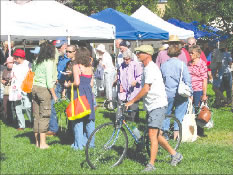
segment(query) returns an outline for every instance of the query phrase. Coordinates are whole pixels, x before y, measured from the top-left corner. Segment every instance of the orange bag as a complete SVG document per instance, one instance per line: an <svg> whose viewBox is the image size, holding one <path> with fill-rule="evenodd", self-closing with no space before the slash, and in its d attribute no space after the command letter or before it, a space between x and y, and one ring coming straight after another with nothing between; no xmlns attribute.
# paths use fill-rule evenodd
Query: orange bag
<svg viewBox="0 0 233 175"><path fill-rule="evenodd" d="M79 91L77 87L77 93L78 97L74 100L73 93L74 93L73 89L73 85L72 83L71 90L71 102L68 106L66 110L66 113L69 120L74 120L83 118L91 113L90 105L89 104L87 99L85 95L83 96L79 96Z"/></svg>
<svg viewBox="0 0 233 175"><path fill-rule="evenodd" d="M27 93L31 93L32 92L33 80L35 73L30 70L29 70L23 82L22 83L21 87L22 91L26 92Z"/></svg>

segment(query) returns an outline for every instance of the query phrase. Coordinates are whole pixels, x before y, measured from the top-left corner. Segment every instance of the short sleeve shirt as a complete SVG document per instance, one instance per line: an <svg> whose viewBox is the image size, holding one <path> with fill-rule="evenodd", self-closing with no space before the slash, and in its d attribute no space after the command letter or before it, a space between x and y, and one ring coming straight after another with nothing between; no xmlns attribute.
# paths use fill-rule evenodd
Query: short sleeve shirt
<svg viewBox="0 0 233 175"><path fill-rule="evenodd" d="M193 91L202 91L203 89L203 80L208 78L207 71L208 71L206 63L202 60L200 59L198 63L196 65L192 65L190 61L188 64L188 69L191 76L191 79Z"/></svg>
<svg viewBox="0 0 233 175"><path fill-rule="evenodd" d="M145 68L144 66L143 79L143 87L145 83L146 84L150 84L151 86L149 91L145 97L144 100L144 104L147 111L151 111L154 109L155 109L166 106L168 104L167 99L166 91L165 90L165 86L163 82L162 75L157 65L152 61L150 61L148 65Z"/></svg>

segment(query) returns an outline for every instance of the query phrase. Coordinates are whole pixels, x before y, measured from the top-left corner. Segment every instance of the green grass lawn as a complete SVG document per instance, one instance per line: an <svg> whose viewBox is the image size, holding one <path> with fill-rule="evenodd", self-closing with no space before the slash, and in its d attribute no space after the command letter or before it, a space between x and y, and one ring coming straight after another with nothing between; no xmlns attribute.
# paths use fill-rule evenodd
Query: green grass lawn
<svg viewBox="0 0 233 175"><path fill-rule="evenodd" d="M147 162L148 157L138 157L131 137L129 135L129 148L127 156L119 166L110 169L106 167L97 170L93 170L89 168L85 160L85 151L75 151L70 148L72 141L71 134L60 131L57 137L47 137L47 141L50 146L50 148L46 150L41 150L36 147L32 129L28 128L23 131L17 131L15 128L8 126L1 122L1 156L0 173L3 174L139 174ZM170 159L158 155L158 160L156 163L156 174L233 174L233 125L232 114L230 111L230 106L218 109L212 108L213 112L214 128L209 129L205 129L205 133L209 136L204 138L200 138L196 141L192 143L182 143L178 151L183 154L184 158L183 160L177 167L172 167L169 163ZM96 112L96 126L114 119L114 113L111 113L99 107ZM140 118L143 120L138 124L138 128L142 127L145 116L145 112L141 112ZM208 95L211 97L213 93L209 84ZM97 98L99 104L104 98Z"/></svg>

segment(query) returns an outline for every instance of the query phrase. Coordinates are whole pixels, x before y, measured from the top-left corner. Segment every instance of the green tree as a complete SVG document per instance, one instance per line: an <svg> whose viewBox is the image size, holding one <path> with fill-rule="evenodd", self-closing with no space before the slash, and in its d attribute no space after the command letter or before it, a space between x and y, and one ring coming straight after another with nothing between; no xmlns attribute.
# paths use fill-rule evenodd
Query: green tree
<svg viewBox="0 0 233 175"><path fill-rule="evenodd" d="M198 12L196 9L196 6L195 1L191 0L168 0L168 2L165 9L164 19L167 20L170 18L175 18L185 22L189 22L196 21L203 23L206 23L208 20L208 16L203 16L203 14Z"/></svg>
<svg viewBox="0 0 233 175"><path fill-rule="evenodd" d="M227 44L229 48L232 48L233 46L233 39L232 35L233 27L233 1L231 0L204 0L206 1L200 0L195 0L196 4L197 3L196 7L198 12L203 14L204 17L205 15L209 17L208 19L209 25L214 25L214 22L222 32L224 34L228 35Z"/></svg>
<svg viewBox="0 0 233 175"><path fill-rule="evenodd" d="M157 7L157 0L146 0L142 1L134 0L103 0L99 1L93 0L72 0L72 2L66 3L66 5L80 12L89 16L90 15L93 13L97 13L107 8L112 8L117 10L123 13L130 15L134 12L142 5L144 5L154 12L156 12L158 11L156 7Z"/></svg>
<svg viewBox="0 0 233 175"><path fill-rule="evenodd" d="M218 34L224 35L228 35L227 43L228 47L232 47L232 43L233 19L233 1L231 0L168 0L168 1L163 19L167 20L170 18L175 18L185 22L198 21L200 24L213 25L212 21L215 21L217 26L222 30L218 32L220 33ZM199 27L201 29L200 25Z"/></svg>

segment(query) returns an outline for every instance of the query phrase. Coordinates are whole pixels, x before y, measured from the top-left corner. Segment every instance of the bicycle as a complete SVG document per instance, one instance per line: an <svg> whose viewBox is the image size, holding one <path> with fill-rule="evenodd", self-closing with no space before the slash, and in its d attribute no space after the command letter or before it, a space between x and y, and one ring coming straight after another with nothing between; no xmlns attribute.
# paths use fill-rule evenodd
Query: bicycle
<svg viewBox="0 0 233 175"><path fill-rule="evenodd" d="M150 156L150 141L148 135L148 129L146 128L143 135L140 139L137 138L131 129L126 123L125 119L127 115L125 109L124 104L120 104L122 105L118 105L119 115L115 118L117 118L115 122L111 122L105 123L99 126L93 131L88 140L86 146L85 154L86 156L86 160L89 166L94 169L98 168L102 165L112 167L119 165L123 160L127 153L128 147L128 136L125 129L127 129L132 137L139 151L146 147L147 154ZM179 129L179 136L177 140L170 139L169 144L176 150L179 148L182 137L182 128L180 122L176 119L174 115L168 115L171 119L171 125L173 122L177 122ZM173 138L173 130L171 129L169 133L171 138ZM159 153L162 154L162 150L161 148ZM93 142L95 142L94 147Z"/></svg>

